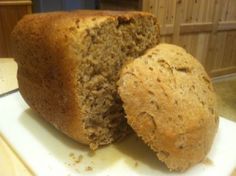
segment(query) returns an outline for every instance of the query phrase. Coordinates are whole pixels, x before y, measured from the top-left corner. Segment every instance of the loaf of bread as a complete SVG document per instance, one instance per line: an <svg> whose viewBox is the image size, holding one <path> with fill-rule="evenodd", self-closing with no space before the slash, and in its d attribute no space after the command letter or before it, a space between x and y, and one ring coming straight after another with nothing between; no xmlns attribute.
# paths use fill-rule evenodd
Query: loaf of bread
<svg viewBox="0 0 236 176"><path fill-rule="evenodd" d="M124 66L120 74L120 79L118 82L118 91L124 104L124 109L127 115L128 123L150 148L156 152L158 158L165 163L170 170L178 170L182 171L203 160L210 149L216 132L218 127L218 123L219 119L216 113L216 103L214 91L210 80L202 65L182 48L174 45L166 44L161 44L149 50L142 56Z"/></svg>
<svg viewBox="0 0 236 176"><path fill-rule="evenodd" d="M120 99L117 93L117 88L116 83L118 79L118 72L126 59L130 57L134 58L143 54L147 49L152 47L159 42L159 29L156 18L152 14L141 12L123 12L101 11L75 11L71 12L61 12L27 15L16 26L12 34L12 41L14 56L18 66L18 79L20 92L27 103L45 119L61 131L75 140L88 145L95 150L98 146L108 144L125 135L129 129L126 120L123 116L123 110Z"/></svg>

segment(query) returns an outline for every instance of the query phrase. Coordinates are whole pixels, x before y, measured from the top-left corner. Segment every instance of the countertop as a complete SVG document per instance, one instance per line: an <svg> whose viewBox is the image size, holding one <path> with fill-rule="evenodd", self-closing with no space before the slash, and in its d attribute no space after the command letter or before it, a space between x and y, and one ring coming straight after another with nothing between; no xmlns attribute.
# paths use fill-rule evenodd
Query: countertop
<svg viewBox="0 0 236 176"><path fill-rule="evenodd" d="M0 175L5 176L32 176L32 174L30 171L8 144L4 139L0 133ZM0 58L0 97L3 96L8 93L17 89L18 87L16 78L17 66L14 60L10 58ZM1 116L0 118L7 118Z"/></svg>

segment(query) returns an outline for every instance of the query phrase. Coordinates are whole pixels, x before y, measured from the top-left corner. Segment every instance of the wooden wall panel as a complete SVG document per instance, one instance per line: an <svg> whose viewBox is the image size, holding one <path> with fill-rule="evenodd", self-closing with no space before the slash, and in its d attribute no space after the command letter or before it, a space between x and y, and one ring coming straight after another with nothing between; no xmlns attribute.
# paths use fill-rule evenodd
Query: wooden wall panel
<svg viewBox="0 0 236 176"><path fill-rule="evenodd" d="M31 13L31 1L20 1L22 0L15 1L11 0L5 1L0 0L0 58L3 57L11 57L10 50L10 34L19 19L20 19L26 14Z"/></svg>
<svg viewBox="0 0 236 176"><path fill-rule="evenodd" d="M142 3L141 2L143 1L139 0L101 0L99 1L100 3L100 9L109 10L141 10Z"/></svg>
<svg viewBox="0 0 236 176"><path fill-rule="evenodd" d="M211 76L216 76L236 72L236 0L142 0L142 9L156 15L161 26L161 41L164 42L177 44L183 47L197 58L204 66Z"/></svg>

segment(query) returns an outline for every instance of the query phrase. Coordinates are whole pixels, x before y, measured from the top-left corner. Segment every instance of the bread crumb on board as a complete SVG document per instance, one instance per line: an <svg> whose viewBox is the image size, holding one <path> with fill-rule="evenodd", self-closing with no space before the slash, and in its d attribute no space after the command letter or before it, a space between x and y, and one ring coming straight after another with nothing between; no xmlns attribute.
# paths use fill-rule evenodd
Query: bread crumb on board
<svg viewBox="0 0 236 176"><path fill-rule="evenodd" d="M70 153L69 155L70 157L74 157L74 153Z"/></svg>
<svg viewBox="0 0 236 176"><path fill-rule="evenodd" d="M214 164L212 160L208 158L205 158L202 162L203 164L208 165L213 165Z"/></svg>
<svg viewBox="0 0 236 176"><path fill-rule="evenodd" d="M83 158L83 155L79 154L81 155L75 155L74 153L70 153L69 156L72 160L73 164L73 165L77 164L81 162Z"/></svg>
<svg viewBox="0 0 236 176"><path fill-rule="evenodd" d="M135 161L134 166L135 168L138 167L138 163L139 162Z"/></svg>
<svg viewBox="0 0 236 176"><path fill-rule="evenodd" d="M87 166L85 169L85 171L92 171L94 169L90 166Z"/></svg>

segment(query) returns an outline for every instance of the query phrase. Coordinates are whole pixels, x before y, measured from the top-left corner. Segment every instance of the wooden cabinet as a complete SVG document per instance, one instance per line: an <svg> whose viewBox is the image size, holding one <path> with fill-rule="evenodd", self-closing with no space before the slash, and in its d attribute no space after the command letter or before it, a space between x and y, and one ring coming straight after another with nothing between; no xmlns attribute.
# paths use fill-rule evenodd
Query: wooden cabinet
<svg viewBox="0 0 236 176"><path fill-rule="evenodd" d="M31 1L29 0L4 0L0 0L0 58L3 57L11 57L10 46L10 34L12 30L16 24L18 20L22 18L25 14L31 13Z"/></svg>
<svg viewBox="0 0 236 176"><path fill-rule="evenodd" d="M103 9L141 10L153 13L158 18L161 28L161 42L173 43L182 46L190 53L196 57L203 64L207 71L212 77L236 72L236 0L130 0L122 0L122 2L113 0L100 0L101 4L100 7Z"/></svg>

